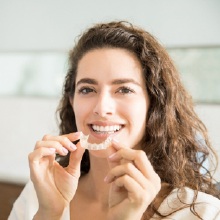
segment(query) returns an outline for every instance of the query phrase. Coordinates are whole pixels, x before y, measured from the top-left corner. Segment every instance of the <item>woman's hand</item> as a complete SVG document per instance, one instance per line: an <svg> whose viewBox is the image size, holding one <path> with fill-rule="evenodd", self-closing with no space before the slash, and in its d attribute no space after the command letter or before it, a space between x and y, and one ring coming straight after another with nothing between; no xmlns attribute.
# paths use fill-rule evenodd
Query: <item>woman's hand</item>
<svg viewBox="0 0 220 220"><path fill-rule="evenodd" d="M84 149L77 144L77 146L71 142L80 139L80 132L59 136L54 136L46 135L42 140L37 142L35 148L33 152L29 154L29 159L30 173L31 179L33 183L37 194L39 205L39 209L34 219L54 219L59 218L74 196L78 185L78 180L80 176L80 165ZM56 153L66 156L69 150L71 152L69 165L65 168L61 167L55 160Z"/></svg>
<svg viewBox="0 0 220 220"><path fill-rule="evenodd" d="M105 179L106 183L111 183L111 188L109 196L109 207L108 220L136 220L141 219L143 214L147 208L156 196L160 190L161 186L161 182L159 176L155 172L144 151L140 150L136 150L119 146L119 144L113 141L113 146L116 150L116 152L108 157L109 163L111 169Z"/></svg>

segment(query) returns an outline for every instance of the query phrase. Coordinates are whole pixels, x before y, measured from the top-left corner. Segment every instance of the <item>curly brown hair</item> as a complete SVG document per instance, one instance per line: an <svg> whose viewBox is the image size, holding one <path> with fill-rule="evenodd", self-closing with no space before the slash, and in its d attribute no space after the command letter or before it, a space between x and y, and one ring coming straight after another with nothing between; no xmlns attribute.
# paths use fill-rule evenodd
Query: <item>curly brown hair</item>
<svg viewBox="0 0 220 220"><path fill-rule="evenodd" d="M143 151L145 151L156 172L160 177L162 182L168 183L174 188L181 188L187 186L194 190L208 193L217 197L219 196L213 184L213 177L208 169L205 174L201 173L201 169L207 169L202 165L211 157L212 161L217 162L217 159L208 139L206 129L204 125L195 113L192 99L185 89L181 81L180 76L173 62L164 47L148 32L127 22L112 22L97 24L82 34L69 56L69 69L65 79L63 94L58 110L60 118L60 133L64 134L77 131L74 112L70 103L69 98L73 96L75 91L75 82L77 71L77 67L80 60L88 51L101 48L123 48L135 54L139 60L142 66L146 84L147 91L150 98L150 104L146 126L145 135L142 140L141 145ZM86 152L81 163L81 171L84 173L89 171L89 159L88 152ZM64 166L68 164L68 159L59 162ZM198 134L202 137L203 143L197 139Z"/></svg>

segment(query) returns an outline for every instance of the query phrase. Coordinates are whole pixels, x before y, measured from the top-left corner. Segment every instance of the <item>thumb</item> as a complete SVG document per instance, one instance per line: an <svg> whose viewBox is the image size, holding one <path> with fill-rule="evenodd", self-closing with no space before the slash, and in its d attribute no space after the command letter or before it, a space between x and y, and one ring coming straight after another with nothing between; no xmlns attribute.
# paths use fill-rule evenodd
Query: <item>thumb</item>
<svg viewBox="0 0 220 220"><path fill-rule="evenodd" d="M108 156L107 160L108 160L109 168L114 168L114 167L119 165L120 163L120 161L116 162L114 160L114 162L110 160L109 159L111 157L116 153L119 152L117 151L123 148L123 147L119 145L119 141L118 143L117 139L113 139L112 142L111 146L109 146L108 151Z"/></svg>
<svg viewBox="0 0 220 220"><path fill-rule="evenodd" d="M85 151L85 149L81 147L79 141L76 146L77 148L76 150L70 153L69 164L66 169L68 173L74 176L75 176L79 177L80 175L80 169L82 157Z"/></svg>

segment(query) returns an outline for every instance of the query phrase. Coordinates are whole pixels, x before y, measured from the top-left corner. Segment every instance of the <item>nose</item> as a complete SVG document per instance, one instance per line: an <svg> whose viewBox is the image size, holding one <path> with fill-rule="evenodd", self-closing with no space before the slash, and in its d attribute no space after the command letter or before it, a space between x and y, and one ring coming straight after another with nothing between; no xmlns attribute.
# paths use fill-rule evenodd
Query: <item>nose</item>
<svg viewBox="0 0 220 220"><path fill-rule="evenodd" d="M96 101L93 111L93 113L100 116L100 117L104 117L109 116L113 114L114 114L115 110L115 101L113 97L109 94L107 93L103 93L98 95Z"/></svg>

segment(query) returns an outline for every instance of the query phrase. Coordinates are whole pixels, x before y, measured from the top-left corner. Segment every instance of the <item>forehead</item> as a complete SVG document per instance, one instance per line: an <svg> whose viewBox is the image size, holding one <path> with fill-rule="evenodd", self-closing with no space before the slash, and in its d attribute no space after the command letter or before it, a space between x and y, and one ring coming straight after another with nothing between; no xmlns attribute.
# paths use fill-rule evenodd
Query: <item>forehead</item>
<svg viewBox="0 0 220 220"><path fill-rule="evenodd" d="M105 77L105 79L110 78L134 78L139 81L143 81L143 75L142 66L135 54L125 49L113 48L102 48L100 49L95 49L88 52L82 57L78 64L76 80L84 77L99 78Z"/></svg>

